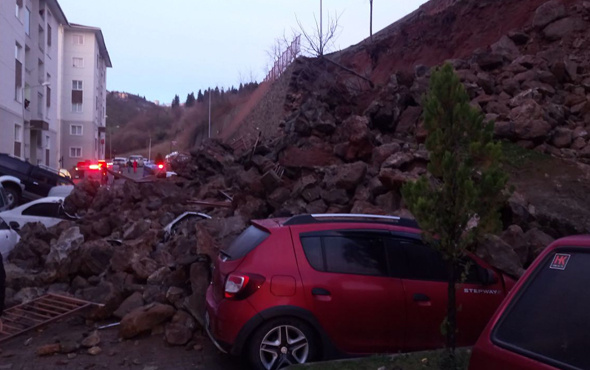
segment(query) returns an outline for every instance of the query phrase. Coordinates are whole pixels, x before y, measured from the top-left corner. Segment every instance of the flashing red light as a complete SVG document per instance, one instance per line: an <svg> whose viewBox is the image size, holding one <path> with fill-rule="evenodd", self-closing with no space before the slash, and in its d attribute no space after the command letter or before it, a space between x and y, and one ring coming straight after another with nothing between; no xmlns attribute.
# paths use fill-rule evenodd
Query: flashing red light
<svg viewBox="0 0 590 370"><path fill-rule="evenodd" d="M94 170L98 170L100 169L100 165L96 164L91 164L90 166L89 164L89 169Z"/></svg>
<svg viewBox="0 0 590 370"><path fill-rule="evenodd" d="M163 164L159 164L158 167L159 169L163 169L164 167L164 165Z"/></svg>

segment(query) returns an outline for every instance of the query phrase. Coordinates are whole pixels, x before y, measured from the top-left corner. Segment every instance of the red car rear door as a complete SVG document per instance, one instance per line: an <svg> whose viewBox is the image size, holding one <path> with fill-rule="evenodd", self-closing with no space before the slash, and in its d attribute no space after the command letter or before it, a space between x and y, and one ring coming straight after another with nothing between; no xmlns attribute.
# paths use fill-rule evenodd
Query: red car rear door
<svg viewBox="0 0 590 370"><path fill-rule="evenodd" d="M447 315L448 289L446 265L440 253L418 240L401 239L396 240L405 253L406 263L403 282L407 309L407 322L405 340L405 350L420 350L445 346L445 338L441 331L441 324ZM469 269L466 282L457 285L456 295L457 301L457 346L473 345L504 296L501 280L498 278L496 283L484 286L478 281L475 262L471 261L468 265Z"/></svg>
<svg viewBox="0 0 590 370"><path fill-rule="evenodd" d="M389 352L401 348L405 315L403 287L400 279L389 276L386 254L386 239L389 234L384 230L339 230L324 224L304 227L292 226L292 234L305 294L307 307L315 316L324 330L339 349L349 353L362 353Z"/></svg>

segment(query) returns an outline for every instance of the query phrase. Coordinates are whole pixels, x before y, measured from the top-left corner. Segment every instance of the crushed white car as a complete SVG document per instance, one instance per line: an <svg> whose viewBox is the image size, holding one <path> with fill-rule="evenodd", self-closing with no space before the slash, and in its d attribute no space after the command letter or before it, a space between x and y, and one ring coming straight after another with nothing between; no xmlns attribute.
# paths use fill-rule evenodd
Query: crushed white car
<svg viewBox="0 0 590 370"><path fill-rule="evenodd" d="M14 248L20 239L20 237L17 232L10 227L1 217L0 220L0 254L5 261L9 254Z"/></svg>
<svg viewBox="0 0 590 370"><path fill-rule="evenodd" d="M75 220L78 218L66 213L63 206L64 197L45 197L33 201L20 206L8 211L0 212L0 217L9 225L11 229L18 231L25 224L31 222L39 222L43 224L47 227L51 227L64 220Z"/></svg>
<svg viewBox="0 0 590 370"><path fill-rule="evenodd" d="M203 213L188 211L183 213L177 217L172 221L164 227L164 241L168 241L173 235L177 233L177 229L185 222L191 219L211 219L211 216Z"/></svg>

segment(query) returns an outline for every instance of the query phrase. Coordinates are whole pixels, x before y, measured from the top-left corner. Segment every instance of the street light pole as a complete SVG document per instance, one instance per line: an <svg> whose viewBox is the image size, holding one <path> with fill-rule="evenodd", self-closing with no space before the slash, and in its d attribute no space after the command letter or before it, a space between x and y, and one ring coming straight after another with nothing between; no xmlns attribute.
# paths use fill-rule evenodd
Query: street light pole
<svg viewBox="0 0 590 370"><path fill-rule="evenodd" d="M211 88L209 88L209 105L208 122L208 138L212 137L211 136Z"/></svg>

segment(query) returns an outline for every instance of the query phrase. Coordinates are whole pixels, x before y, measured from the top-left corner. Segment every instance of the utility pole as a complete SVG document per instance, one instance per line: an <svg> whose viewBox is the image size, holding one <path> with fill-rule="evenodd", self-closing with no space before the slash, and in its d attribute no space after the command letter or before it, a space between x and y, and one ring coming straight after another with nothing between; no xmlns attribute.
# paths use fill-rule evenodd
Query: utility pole
<svg viewBox="0 0 590 370"><path fill-rule="evenodd" d="M151 140L152 142L151 136L151 132L149 138L148 155L148 161L151 161Z"/></svg>
<svg viewBox="0 0 590 370"><path fill-rule="evenodd" d="M370 36L372 42L373 40L372 28L373 10L373 0L369 0L370 4Z"/></svg>
<svg viewBox="0 0 590 370"><path fill-rule="evenodd" d="M209 104L208 121L208 138L212 137L211 136L211 88L209 88Z"/></svg>

